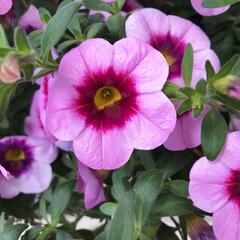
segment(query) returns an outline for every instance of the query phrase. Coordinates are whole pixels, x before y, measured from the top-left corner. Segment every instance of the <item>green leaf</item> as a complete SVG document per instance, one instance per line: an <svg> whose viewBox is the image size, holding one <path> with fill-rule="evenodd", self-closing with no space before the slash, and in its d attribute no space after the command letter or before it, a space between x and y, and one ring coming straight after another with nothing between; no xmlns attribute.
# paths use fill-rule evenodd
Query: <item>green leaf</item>
<svg viewBox="0 0 240 240"><path fill-rule="evenodd" d="M42 30L36 30L32 32L28 35L28 37L29 41L32 47L32 48L36 48L40 46L41 45L41 41L42 35L43 34Z"/></svg>
<svg viewBox="0 0 240 240"><path fill-rule="evenodd" d="M118 9L121 10L123 7L126 1L127 0L117 0Z"/></svg>
<svg viewBox="0 0 240 240"><path fill-rule="evenodd" d="M79 45L80 41L79 43L79 40L69 40L62 42L58 47L57 49L59 53L66 51L66 49L70 48L70 47L75 45Z"/></svg>
<svg viewBox="0 0 240 240"><path fill-rule="evenodd" d="M75 186L75 182L74 180L70 180L65 182L64 182L57 186L55 190L53 191L53 195L51 205L52 218L53 220L59 217L64 211L68 204Z"/></svg>
<svg viewBox="0 0 240 240"><path fill-rule="evenodd" d="M153 157L150 151L146 151L140 150L138 151L140 155L140 160L145 169L148 170L156 168L156 165Z"/></svg>
<svg viewBox="0 0 240 240"><path fill-rule="evenodd" d="M175 229L163 223L162 223L159 229L158 230L157 235L158 239L171 240L178 240L180 239L176 236L175 231Z"/></svg>
<svg viewBox="0 0 240 240"><path fill-rule="evenodd" d="M72 33L75 39L81 41L82 39L82 32L80 24L79 15L76 13L73 17L69 25L68 26L69 31Z"/></svg>
<svg viewBox="0 0 240 240"><path fill-rule="evenodd" d="M50 12L46 9L41 7L41 8L38 9L41 20L44 24L46 24L50 21L51 17L51 16Z"/></svg>
<svg viewBox="0 0 240 240"><path fill-rule="evenodd" d="M161 195L160 195L155 203L152 211L152 215L155 215L159 217L170 216L177 216L186 215L192 213L194 210L194 208L190 200L183 198L178 197L170 193L165 193Z"/></svg>
<svg viewBox="0 0 240 240"><path fill-rule="evenodd" d="M57 230L56 236L56 240L69 240L74 238L67 232L62 230Z"/></svg>
<svg viewBox="0 0 240 240"><path fill-rule="evenodd" d="M36 239L42 230L42 227L34 227L30 229L24 234L24 239L26 238L28 240L36 240Z"/></svg>
<svg viewBox="0 0 240 240"><path fill-rule="evenodd" d="M106 215L110 216L114 215L114 214L116 211L118 205L116 203L112 202L107 202L103 204L100 206L100 211Z"/></svg>
<svg viewBox="0 0 240 240"><path fill-rule="evenodd" d="M107 20L106 24L108 29L113 35L117 37L121 37L123 34L123 29L125 28L123 28L125 20L125 17L122 16L120 12L119 14L114 15L109 17Z"/></svg>
<svg viewBox="0 0 240 240"><path fill-rule="evenodd" d="M62 37L75 13L80 7L82 3L69 3L65 5L65 6L58 10L56 14L52 17L47 26L43 34L41 43L42 47L42 53L45 58L46 56L50 50L60 39Z"/></svg>
<svg viewBox="0 0 240 240"><path fill-rule="evenodd" d="M0 48L8 48L9 46L7 38L4 30L1 24L0 25Z"/></svg>
<svg viewBox="0 0 240 240"><path fill-rule="evenodd" d="M102 23L96 23L94 24L90 27L90 28L87 33L87 38L90 39L88 38L93 38L99 34L103 29L104 28L104 24Z"/></svg>
<svg viewBox="0 0 240 240"><path fill-rule="evenodd" d="M158 194L160 193L162 180L162 172L159 170L154 169L145 172L138 178L134 186L133 191L134 191L136 196L137 196L136 209L136 220L139 228L140 228L147 218L151 209L153 204L157 198Z"/></svg>
<svg viewBox="0 0 240 240"><path fill-rule="evenodd" d="M178 115L181 115L186 112L190 110L192 110L192 100L190 99L185 99L187 100L183 101L183 103L178 107L177 112Z"/></svg>
<svg viewBox="0 0 240 240"><path fill-rule="evenodd" d="M188 190L189 182L188 182L184 180L173 180L169 182L168 182L165 184L165 188L169 190L170 192L179 197L182 197L187 198L189 195Z"/></svg>
<svg viewBox="0 0 240 240"><path fill-rule="evenodd" d="M203 6L207 8L214 8L221 7L233 4L239 2L239 0L204 0L203 2Z"/></svg>
<svg viewBox="0 0 240 240"><path fill-rule="evenodd" d="M191 44L188 44L185 51L182 63L182 74L185 85L186 86L190 86L192 78L193 67L194 59L193 49Z"/></svg>
<svg viewBox="0 0 240 240"><path fill-rule="evenodd" d="M215 110L210 110L205 116L202 123L201 134L201 140L203 151L205 155L209 160L213 160L217 157L221 150L224 145L228 129L227 124L221 113Z"/></svg>
<svg viewBox="0 0 240 240"><path fill-rule="evenodd" d="M8 84L2 83L0 81L0 123L4 118L9 105L11 98L15 92L17 85L17 83L12 84Z"/></svg>
<svg viewBox="0 0 240 240"><path fill-rule="evenodd" d="M110 225L109 234L107 234L107 240L111 240L115 239L122 240L132 240L136 239L135 224L135 200L134 193L132 192L126 192L124 196L119 203L118 207L115 214L114 215Z"/></svg>
<svg viewBox="0 0 240 240"><path fill-rule="evenodd" d="M31 45L28 39L28 38L25 33L21 28L16 28L14 34L14 42L17 49L18 50L21 52L26 53L30 53L32 50Z"/></svg>
<svg viewBox="0 0 240 240"><path fill-rule="evenodd" d="M101 0L84 0L84 6L88 9L93 10L106 11L112 13L114 13L114 11L113 7L109 4L108 4Z"/></svg>
<svg viewBox="0 0 240 240"><path fill-rule="evenodd" d="M17 225L13 225L5 226L4 230L1 234L0 232L0 239L3 240L18 240L23 231L29 226L25 224L15 224Z"/></svg>

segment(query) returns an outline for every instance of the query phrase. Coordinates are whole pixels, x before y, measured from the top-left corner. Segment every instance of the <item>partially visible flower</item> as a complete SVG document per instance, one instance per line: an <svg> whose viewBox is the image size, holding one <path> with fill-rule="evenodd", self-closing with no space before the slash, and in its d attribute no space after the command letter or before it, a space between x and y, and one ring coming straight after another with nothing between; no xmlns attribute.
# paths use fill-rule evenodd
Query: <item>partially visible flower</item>
<svg viewBox="0 0 240 240"><path fill-rule="evenodd" d="M0 0L0 15L4 15L5 14L11 9L12 5L12 0Z"/></svg>
<svg viewBox="0 0 240 240"><path fill-rule="evenodd" d="M230 129L228 130L233 131L240 131L240 116L238 116L232 115L231 118L229 127Z"/></svg>
<svg viewBox="0 0 240 240"><path fill-rule="evenodd" d="M230 6L221 7L215 8L207 8L202 5L204 0L191 0L192 5L195 10L195 11L204 16L213 16L221 14L227 11L230 7Z"/></svg>
<svg viewBox="0 0 240 240"><path fill-rule="evenodd" d="M206 79L206 74L205 65L207 60L209 60L213 66L215 70L218 70L221 65L217 56L210 48L210 41L207 35L196 25L190 21L177 16L167 15L156 9L146 8L135 12L126 20L126 31L127 37L134 37L149 44L162 53L165 57L170 69L169 73L168 80L181 86L184 86L181 67L183 58L187 44L192 44L194 55L194 62L192 80L191 86L195 86L200 79Z"/></svg>
<svg viewBox="0 0 240 240"><path fill-rule="evenodd" d="M190 181L189 190L191 198L197 207L205 211L213 214L213 229L218 240L228 240L232 239L239 240L240 238L239 232L240 228L239 222L240 216L240 157L240 131L230 133L227 137L225 145L221 152L215 161L210 161L205 157L202 158L195 163L190 173Z"/></svg>
<svg viewBox="0 0 240 240"><path fill-rule="evenodd" d="M184 218L186 222L187 234L190 236L191 240L216 240L212 227L202 218L194 215L189 215L185 217Z"/></svg>
<svg viewBox="0 0 240 240"><path fill-rule="evenodd" d="M22 136L10 136L12 137L7 137L0 140L0 173L0 196L3 198L12 198L21 193L19 192L29 194L34 193L38 193L42 192L47 189L51 181L52 173L50 163L55 160L56 156L52 155L45 147L43 141L30 138Z"/></svg>
<svg viewBox="0 0 240 240"><path fill-rule="evenodd" d="M84 193L84 199L85 209L89 209L93 208L102 202L105 201L105 197L103 185L103 182L100 175L99 175L94 171L90 169L79 161L78 162L78 171L77 186L80 192Z"/></svg>
<svg viewBox="0 0 240 240"><path fill-rule="evenodd" d="M50 97L47 109L47 121L50 132L59 139L73 142L74 151L79 160L89 167L95 169L115 169L127 162L134 148L139 149L153 149L163 144L174 127L176 120L176 114L174 106L170 101L161 91L168 74L168 66L163 56L149 45L130 38L125 38L112 45L104 39L93 39L87 40L77 47L68 52L61 61L57 75L57 79L50 91Z"/></svg>
<svg viewBox="0 0 240 240"><path fill-rule="evenodd" d="M18 24L21 28L25 29L26 32L31 32L37 29L43 29L44 27L44 25L40 18L40 16L38 10L34 5L30 5L28 9L21 17Z"/></svg>
<svg viewBox="0 0 240 240"><path fill-rule="evenodd" d="M52 150L52 151L57 153L57 149L56 146L65 150L72 150L72 143L70 142L58 141L48 130L46 126L46 110L48 102L49 96L49 91L55 80L52 76L48 75L47 75L40 80L40 89L36 91L35 95L34 95L31 107L30 116L27 117L25 121L25 131L27 135L34 138L38 138L44 140L46 145L53 149Z"/></svg>
<svg viewBox="0 0 240 240"><path fill-rule="evenodd" d="M19 62L18 58L16 56L10 55L6 57L0 65L0 80L5 83L13 83L20 79L21 77Z"/></svg>
<svg viewBox="0 0 240 240"><path fill-rule="evenodd" d="M204 110L199 117L195 118L192 111L185 112L185 113L179 116L178 115L177 122L175 128L168 138L164 144L164 146L168 149L172 151L178 151L196 147L200 145L201 143L201 128L202 122L208 110Z"/></svg>

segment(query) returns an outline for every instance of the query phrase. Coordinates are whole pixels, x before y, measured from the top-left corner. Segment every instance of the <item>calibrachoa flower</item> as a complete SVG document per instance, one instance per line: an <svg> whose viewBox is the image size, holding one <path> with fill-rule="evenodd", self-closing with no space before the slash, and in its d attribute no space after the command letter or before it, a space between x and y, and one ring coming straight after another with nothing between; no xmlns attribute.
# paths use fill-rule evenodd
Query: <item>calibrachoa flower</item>
<svg viewBox="0 0 240 240"><path fill-rule="evenodd" d="M64 56L60 64L56 81L50 91L50 97L47 109L47 119L48 127L52 134L59 139L67 141L73 140L74 151L80 161L89 167L95 169L115 169L126 163L134 149L153 149L161 145L166 139L175 126L176 116L174 106L170 101L161 91L168 74L168 66L163 56L149 45L134 39L127 38L119 41L112 45L104 39L95 39L87 40L78 47L73 49Z"/></svg>
<svg viewBox="0 0 240 240"><path fill-rule="evenodd" d="M42 192L47 189L51 181L52 173L50 163L54 160L56 156L53 156L52 153L45 149L45 144L43 144L43 141L22 136L11 136L0 140L0 163L1 167L0 170L2 174L0 177L0 197L5 198L10 198L14 197L20 193L20 192L28 194L33 193L38 193Z"/></svg>
<svg viewBox="0 0 240 240"><path fill-rule="evenodd" d="M80 192L84 193L84 199L85 209L89 209L93 208L102 202L105 201L105 197L102 179L101 178L97 173L87 167L79 161L78 162L78 173L77 186Z"/></svg>
<svg viewBox="0 0 240 240"><path fill-rule="evenodd" d="M204 16L212 16L221 14L228 10L231 7L229 6L214 8L206 8L202 5L204 0L191 0L192 5L195 11Z"/></svg>
<svg viewBox="0 0 240 240"><path fill-rule="evenodd" d="M221 240L240 239L239 231L240 207L240 157L240 131L230 133L228 136L224 147L217 159L212 162L208 161L206 157L202 158L195 163L190 173L190 184L189 189L191 198L198 208L210 213L213 213L213 228L216 235L217 239Z"/></svg>
<svg viewBox="0 0 240 240"><path fill-rule="evenodd" d="M38 10L34 5L30 5L30 6L26 12L21 17L18 24L21 28L25 29L28 33L33 31L34 30L39 29L43 29L44 25L40 18L40 16Z"/></svg>
<svg viewBox="0 0 240 240"><path fill-rule="evenodd" d="M178 151L196 147L200 145L201 143L201 125L204 117L207 112L208 111L203 111L199 117L195 118L192 111L185 112L185 113L179 116L178 115L177 122L175 128L167 140L164 144L164 146L168 149L172 151Z"/></svg>
<svg viewBox="0 0 240 240"><path fill-rule="evenodd" d="M170 68L169 73L168 80L182 86L184 85L182 77L181 66L184 54L187 44L191 43L194 53L194 62L192 82L192 86L195 86L200 79L206 79L205 64L207 60L211 61L214 68L218 70L220 64L217 56L210 48L210 41L206 34L197 26L190 21L177 16L167 15L156 9L147 8L135 12L126 20L126 31L127 37L133 37L150 44L164 55Z"/></svg>
<svg viewBox="0 0 240 240"><path fill-rule="evenodd" d="M12 0L0 0L0 15L4 15L5 14L11 9L12 5Z"/></svg>
<svg viewBox="0 0 240 240"><path fill-rule="evenodd" d="M25 132L26 132L28 136L45 140L45 144L51 149L52 153L56 155L57 154L57 150L56 146L57 146L65 150L72 150L72 143L70 142L58 141L48 130L46 126L46 109L48 101L49 95L49 90L50 88L53 84L55 80L52 76L48 75L47 75L40 80L40 88L35 94L32 103L30 114L30 116L26 118L25 123Z"/></svg>

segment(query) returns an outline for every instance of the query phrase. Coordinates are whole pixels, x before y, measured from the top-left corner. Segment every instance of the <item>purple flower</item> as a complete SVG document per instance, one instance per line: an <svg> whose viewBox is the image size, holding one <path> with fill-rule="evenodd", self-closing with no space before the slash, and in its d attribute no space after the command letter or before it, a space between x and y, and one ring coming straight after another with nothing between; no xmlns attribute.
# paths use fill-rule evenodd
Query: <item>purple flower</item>
<svg viewBox="0 0 240 240"><path fill-rule="evenodd" d="M141 149L153 149L163 144L175 126L176 116L175 108L170 101L161 91L168 74L168 66L163 56L149 45L130 38L125 38L112 45L104 39L95 39L87 40L78 47L73 49L64 56L60 64L56 81L50 91L49 103L47 109L47 118L48 128L53 135L59 139L66 141L73 141L74 151L79 160L89 167L95 169L115 169L127 162L134 148Z"/></svg>
<svg viewBox="0 0 240 240"><path fill-rule="evenodd" d="M0 163L1 167L0 169L1 173L0 178L0 196L3 198L12 198L19 194L20 192L28 194L35 193L40 193L47 189L51 181L52 173L50 163L55 160L56 156L54 156L46 148L45 142L39 139L34 139L22 136L11 136L0 140Z"/></svg>
<svg viewBox="0 0 240 240"><path fill-rule="evenodd" d="M0 15L4 15L11 9L12 5L12 0L0 0Z"/></svg>

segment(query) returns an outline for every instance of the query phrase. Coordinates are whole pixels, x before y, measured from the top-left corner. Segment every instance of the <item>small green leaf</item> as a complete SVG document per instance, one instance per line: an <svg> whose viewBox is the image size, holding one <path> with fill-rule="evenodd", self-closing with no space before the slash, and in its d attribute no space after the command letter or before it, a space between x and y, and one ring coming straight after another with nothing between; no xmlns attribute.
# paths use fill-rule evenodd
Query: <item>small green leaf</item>
<svg viewBox="0 0 240 240"><path fill-rule="evenodd" d="M177 112L178 115L181 115L190 110L192 110L192 100L190 99L185 99L187 100L183 101L183 103L178 107Z"/></svg>
<svg viewBox="0 0 240 240"><path fill-rule="evenodd" d="M43 56L46 56L50 50L60 39L62 37L75 13L80 7L82 3L69 3L65 5L65 6L58 10L56 14L52 17L47 26L43 34L42 39L42 52Z"/></svg>
<svg viewBox="0 0 240 240"><path fill-rule="evenodd" d="M41 41L42 35L43 34L42 30L36 30L32 32L28 35L28 37L29 41L32 47L32 48L36 48L40 46L41 45Z"/></svg>
<svg viewBox="0 0 240 240"><path fill-rule="evenodd" d="M57 230L56 236L56 240L70 240L74 238L67 232L62 230Z"/></svg>
<svg viewBox="0 0 240 240"><path fill-rule="evenodd" d="M107 27L112 34L116 37L121 37L123 34L123 29L125 28L123 28L125 20L125 17L122 16L120 12L119 14L118 14L111 16L108 18L106 23Z"/></svg>
<svg viewBox="0 0 240 240"><path fill-rule="evenodd" d="M51 16L50 12L46 9L41 7L41 8L38 9L40 15L41 21L45 24L46 24L50 21L51 17Z"/></svg>
<svg viewBox="0 0 240 240"><path fill-rule="evenodd" d="M107 12L114 13L114 11L113 7L109 4L101 0L84 0L84 6L88 9L92 10L107 11Z"/></svg>
<svg viewBox="0 0 240 240"><path fill-rule="evenodd" d="M26 53L30 53L32 50L31 45L28 39L28 38L25 33L21 28L16 28L14 34L14 42L17 49L18 50L21 52Z"/></svg>
<svg viewBox="0 0 240 240"><path fill-rule="evenodd" d="M201 141L203 150L205 155L209 160L213 160L217 157L221 150L224 145L228 129L227 124L221 113L215 110L210 110L205 116L202 123L201 134Z"/></svg>
<svg viewBox="0 0 240 240"><path fill-rule="evenodd" d="M221 7L233 4L239 2L239 0L204 0L203 2L203 6L207 8L214 8Z"/></svg>
<svg viewBox="0 0 240 240"><path fill-rule="evenodd" d="M100 207L100 211L106 215L110 216L114 215L114 214L116 211L118 205L116 203L110 202L109 202L102 204Z"/></svg>
<svg viewBox="0 0 240 240"><path fill-rule="evenodd" d="M182 197L187 198L189 194L188 191L189 182L188 182L184 180L174 180L167 182L165 185L165 186L170 192L179 197Z"/></svg>
<svg viewBox="0 0 240 240"><path fill-rule="evenodd" d="M182 64L182 74L185 85L186 86L190 86L192 78L193 66L194 62L194 58L193 49L191 44L188 44L185 51Z"/></svg>
<svg viewBox="0 0 240 240"><path fill-rule="evenodd" d="M147 151L139 150L140 160L145 169L148 170L156 168L156 165L153 157L150 151Z"/></svg>
<svg viewBox="0 0 240 240"><path fill-rule="evenodd" d="M0 233L0 239L3 240L18 240L23 231L29 226L25 224L15 224L17 225L13 225L5 226L5 227L2 233Z"/></svg>
<svg viewBox="0 0 240 240"><path fill-rule="evenodd" d="M0 48L8 48L9 46L7 38L4 30L1 24L0 25Z"/></svg>
<svg viewBox="0 0 240 240"><path fill-rule="evenodd" d="M218 101L224 104L230 108L234 110L236 110L240 112L240 101L238 99L230 97L224 94L218 93L213 97L213 98Z"/></svg>
<svg viewBox="0 0 240 240"><path fill-rule="evenodd" d="M121 10L123 7L126 1L127 0L117 0L118 9Z"/></svg>
<svg viewBox="0 0 240 240"><path fill-rule="evenodd" d="M94 24L90 27L90 28L87 33L87 38L90 39L88 38L93 38L97 36L103 29L104 28L104 24L102 23L96 23Z"/></svg>

